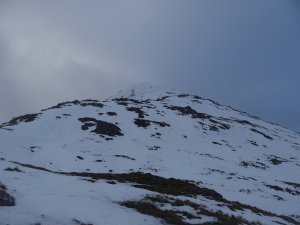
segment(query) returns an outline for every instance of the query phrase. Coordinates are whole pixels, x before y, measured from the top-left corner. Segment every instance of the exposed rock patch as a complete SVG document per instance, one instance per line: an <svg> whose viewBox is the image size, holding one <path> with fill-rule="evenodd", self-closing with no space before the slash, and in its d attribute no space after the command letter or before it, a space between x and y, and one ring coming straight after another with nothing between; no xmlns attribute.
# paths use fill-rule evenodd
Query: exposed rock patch
<svg viewBox="0 0 300 225"><path fill-rule="evenodd" d="M270 155L269 157L268 155L268 160L274 165L279 165L285 162L289 162L289 161L280 157L274 155Z"/></svg>
<svg viewBox="0 0 300 225"><path fill-rule="evenodd" d="M16 117L12 119L8 122L4 123L1 125L0 124L0 128L3 128L7 126L13 126L19 124L21 122L31 122L38 118L38 116L41 114L39 113L37 114L28 114L17 117Z"/></svg>
<svg viewBox="0 0 300 225"><path fill-rule="evenodd" d="M270 140L274 140L273 139L271 136L267 135L266 134L262 132L257 130L258 129L251 128L250 130L254 132L262 135L266 138Z"/></svg>
<svg viewBox="0 0 300 225"><path fill-rule="evenodd" d="M14 167L14 168L9 167L5 169L4 170L4 171L15 172L22 172L18 167Z"/></svg>
<svg viewBox="0 0 300 225"><path fill-rule="evenodd" d="M65 107L65 106L80 105L84 107L89 106L97 107L102 108L104 105L100 102L96 100L86 99L88 100L84 100L80 101L79 100L69 101L57 104L57 105L43 110L41 111L46 111L52 109L57 109Z"/></svg>
<svg viewBox="0 0 300 225"><path fill-rule="evenodd" d="M115 157L128 159L131 160L135 160L137 159L124 155L114 155Z"/></svg>
<svg viewBox="0 0 300 225"><path fill-rule="evenodd" d="M5 186L6 185L3 185L0 181L0 206L13 206L15 205L15 201L14 197L12 197L9 193L8 195L7 190Z"/></svg>
<svg viewBox="0 0 300 225"><path fill-rule="evenodd" d="M121 129L116 125L115 124L100 120L97 120L93 118L87 117L83 117L85 118L79 118L78 120L83 123L82 127L82 130L87 130L91 127L95 127L95 129L90 132L92 132L101 135L116 136L122 136Z"/></svg>
<svg viewBox="0 0 300 225"><path fill-rule="evenodd" d="M268 168L270 167L265 164L260 162L247 161L249 162L243 161L240 163L240 166L242 166L246 168L251 167L259 169L261 169L266 170L264 169Z"/></svg>
<svg viewBox="0 0 300 225"><path fill-rule="evenodd" d="M165 122L160 122L151 120L141 119L135 119L134 121L134 125L135 124L139 127L141 127L146 128L152 124L155 124L160 126L161 127L170 127L170 124L169 124Z"/></svg>
<svg viewBox="0 0 300 225"><path fill-rule="evenodd" d="M107 112L106 114L110 116L116 116L118 114L115 112Z"/></svg>
<svg viewBox="0 0 300 225"><path fill-rule="evenodd" d="M158 146L150 146L152 147L148 147L148 150L156 151L160 149L162 147Z"/></svg>
<svg viewBox="0 0 300 225"><path fill-rule="evenodd" d="M286 181L282 181L282 183L289 185L296 189L300 190L300 184L298 183Z"/></svg>
<svg viewBox="0 0 300 225"><path fill-rule="evenodd" d="M137 107L127 107L126 110L132 112L136 112L134 113L138 114L138 118L140 118L140 119L145 117L147 115L141 108Z"/></svg>
<svg viewBox="0 0 300 225"><path fill-rule="evenodd" d="M144 102L140 101L136 100L137 99L123 98L116 98L112 100L117 102L117 104L126 106L131 103L137 104L141 104Z"/></svg>
<svg viewBox="0 0 300 225"><path fill-rule="evenodd" d="M205 119L209 119L213 117L209 115L204 113L200 113L193 109L189 106L184 107L176 106L164 106L168 109L175 110L173 111L178 111L182 114L180 115L189 115L193 118Z"/></svg>
<svg viewBox="0 0 300 225"><path fill-rule="evenodd" d="M298 196L300 195L300 191L296 190L293 190L289 188L283 188L279 186L275 185L268 184L264 184L265 186L269 188L277 191L289 193L289 194Z"/></svg>
<svg viewBox="0 0 300 225"><path fill-rule="evenodd" d="M190 118L194 118L204 120L209 120L210 123L211 121L211 125L209 125L209 129L212 131L218 132L219 130L220 129L227 130L231 128L232 127L228 124L223 122L218 121L221 120L226 120L222 118L218 118L205 113L202 113L198 112L189 106L184 107L178 106L169 106L165 105L165 108L175 111L177 111L181 114L179 115L188 115L192 117ZM202 126L206 125L201 122L198 123L201 124Z"/></svg>

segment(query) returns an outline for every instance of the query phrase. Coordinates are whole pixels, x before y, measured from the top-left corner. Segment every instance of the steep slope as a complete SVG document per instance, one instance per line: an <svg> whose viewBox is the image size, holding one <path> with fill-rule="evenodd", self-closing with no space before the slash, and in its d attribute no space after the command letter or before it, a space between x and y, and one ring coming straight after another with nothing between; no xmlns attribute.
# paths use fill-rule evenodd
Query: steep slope
<svg viewBox="0 0 300 225"><path fill-rule="evenodd" d="M299 174L300 162L300 134L282 127L265 122L248 114L200 97L166 90L145 85L141 85L120 92L115 96L104 101L86 100L61 103L38 113L18 117L0 126L0 224L159 224L163 223L174 224L300 224L300 178Z"/></svg>

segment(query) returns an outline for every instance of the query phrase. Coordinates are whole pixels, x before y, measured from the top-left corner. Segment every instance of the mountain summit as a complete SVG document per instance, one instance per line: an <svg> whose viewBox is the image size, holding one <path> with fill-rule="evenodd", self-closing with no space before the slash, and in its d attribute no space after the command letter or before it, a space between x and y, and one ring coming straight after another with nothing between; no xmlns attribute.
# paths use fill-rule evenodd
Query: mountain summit
<svg viewBox="0 0 300 225"><path fill-rule="evenodd" d="M177 225L200 224L210 225L219 224L300 224L300 134L282 127L265 122L258 118L198 96L180 93L146 85L140 85L122 91L104 101L92 100L78 100L61 103L37 113L20 116L0 125L0 225L29 225L33 224L66 225L115 225L173 224Z"/></svg>

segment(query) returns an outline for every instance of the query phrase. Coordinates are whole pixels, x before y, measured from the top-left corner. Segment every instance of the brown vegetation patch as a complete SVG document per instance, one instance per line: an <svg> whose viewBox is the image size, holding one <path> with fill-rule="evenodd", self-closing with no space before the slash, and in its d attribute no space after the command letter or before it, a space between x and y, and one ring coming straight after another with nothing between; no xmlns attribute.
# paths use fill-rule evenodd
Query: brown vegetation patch
<svg viewBox="0 0 300 225"><path fill-rule="evenodd" d="M144 199L137 201L129 201L121 202L120 204L125 207L134 209L143 214L152 216L156 218L162 219L165 223L175 225L186 225L195 224L191 221L194 219L202 219L202 216L210 217L212 221L208 222L202 222L201 225L219 225L223 224L230 225L236 225L243 224L250 225L261 224L259 223L250 222L243 218L226 214L220 211L214 211L210 210L203 205L197 204L188 200L183 200L160 195L152 196L147 195ZM185 210L177 208L181 206L189 206L194 209L195 213L189 212ZM164 206L171 206L171 209L163 209ZM191 223L187 222L190 221Z"/></svg>
<svg viewBox="0 0 300 225"><path fill-rule="evenodd" d="M199 187L196 183L192 181L169 178L165 178L147 173L136 172L128 173L99 173L77 172L57 172L49 170L48 169L32 165L12 162L29 168L50 172L55 174L80 177L84 179L93 180L93 182L97 180L104 180L124 183L128 183L134 187L146 189L163 195L172 195L166 198L160 196L155 201L154 197L149 197L139 201L128 201L121 203L124 206L135 209L142 213L163 219L170 224L184 225L189 224L182 220L185 218L193 218L193 216L185 212L178 211L166 211L157 207L156 203L169 203L173 206L187 205L198 211L200 216L204 215L217 218L218 222L211 222L201 223L208 225L227 224L231 225L244 224L260 224L258 223L250 223L242 218L239 217L229 216L219 211L215 212L205 209L204 205L199 205L192 202L176 199L180 196L195 198L198 195L217 202L222 206L226 206L233 211L240 211L249 210L255 214L282 219L291 224L297 225L300 224L291 217L277 214L260 209L256 207L237 202L224 199L222 195L215 191L204 187ZM166 218L174 218L174 220L166 220Z"/></svg>
<svg viewBox="0 0 300 225"><path fill-rule="evenodd" d="M211 199L219 200L223 200L223 198L220 194L213 190L204 187L200 187L191 181L172 178L166 178L158 176L153 175L149 173L136 172L128 173L100 173L78 172L60 172L52 171L48 169L42 167L36 166L29 164L25 164L17 162L11 162L28 168L64 175L75 176L93 179L96 180L102 179L105 180L114 180L119 182L128 183L126 182L134 183L133 186L164 194L174 195L177 196L177 195L192 196L201 195Z"/></svg>
<svg viewBox="0 0 300 225"><path fill-rule="evenodd" d="M251 222L245 219L241 216L237 216L231 215L226 214L221 211L214 211L206 207L205 205L196 203L188 200L182 200L177 198L166 196L159 195L153 196L148 195L141 200L137 201L129 201L121 202L120 204L126 207L135 209L140 213L153 216L157 218L163 219L166 223L171 224L178 225L182 225L195 224L193 223L188 223L185 219L201 219L201 216L207 216L211 217L216 220L209 222L204 222L200 224L204 225L220 225L224 224L229 225L238 225L242 224L251 225L259 225L262 223L256 222ZM281 219L291 224L297 225L300 224L291 217L282 215L278 215L252 206L233 201L229 201L223 198L220 202L219 206L226 207L226 206L232 211L240 211L242 216L244 210L249 210L253 213L262 216L273 217L275 221L275 219ZM195 210L196 214L190 213L192 212L182 211L177 208L179 206L189 206ZM174 208L168 210L162 209L165 205L170 205Z"/></svg>
<svg viewBox="0 0 300 225"><path fill-rule="evenodd" d="M120 182L127 182L134 183L133 186L139 188L141 188L156 192L163 194L176 195L192 196L201 195L211 199L215 199L222 200L223 198L220 194L211 189L200 187L192 182L190 181L171 178L165 178L147 173L138 172L117 174L107 173L87 173L85 172L81 173L77 172L63 173L57 172L57 173L74 176L84 177L88 177L96 180L101 179L110 180L114 180Z"/></svg>

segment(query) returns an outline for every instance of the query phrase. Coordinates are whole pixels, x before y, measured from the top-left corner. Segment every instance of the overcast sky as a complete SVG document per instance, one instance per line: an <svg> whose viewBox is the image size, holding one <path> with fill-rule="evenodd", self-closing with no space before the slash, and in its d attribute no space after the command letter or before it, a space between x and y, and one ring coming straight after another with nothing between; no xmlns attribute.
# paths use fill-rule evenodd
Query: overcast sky
<svg viewBox="0 0 300 225"><path fill-rule="evenodd" d="M138 82L146 82L175 89L213 99L221 103L260 117L267 121L274 122L300 132L300 0L196 0L182 1L172 0L134 0L81 1L71 0L28 1L0 0L0 122L20 114L36 112L43 108L68 100L90 98L103 99L115 93L119 89Z"/></svg>

